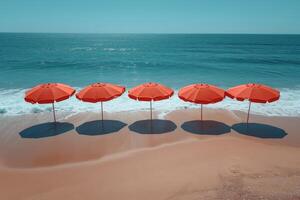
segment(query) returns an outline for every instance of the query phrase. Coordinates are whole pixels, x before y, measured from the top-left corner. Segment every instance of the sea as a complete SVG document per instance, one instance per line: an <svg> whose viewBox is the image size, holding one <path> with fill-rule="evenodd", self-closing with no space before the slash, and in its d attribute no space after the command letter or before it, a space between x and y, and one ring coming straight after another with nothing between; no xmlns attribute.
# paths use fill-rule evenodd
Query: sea
<svg viewBox="0 0 300 200"><path fill-rule="evenodd" d="M251 112L258 114L276 116L300 116L300 35L266 35L244 34L63 34L31 33L0 33L0 116L20 115L34 113L51 112L51 105L30 104L24 101L24 92L40 83L57 82L64 83L73 87L78 91L89 84L97 82L108 82L123 85L128 89L145 82L158 82L174 89L176 94L167 100L153 103L154 110L164 113L177 109L187 108L197 108L201 106L181 101L178 97L177 93L180 88L193 83L205 83L212 84L225 89L244 83L257 83L266 84L281 91L281 100L272 103L262 104L252 104ZM127 97L127 91L120 97L104 104L104 110L110 112L148 110L150 103L135 101ZM79 101L73 96L68 100L56 103L56 110L73 114L88 111L99 112L100 104L86 103ZM248 101L241 102L227 98L223 101L215 104L208 105L204 107L248 111Z"/></svg>

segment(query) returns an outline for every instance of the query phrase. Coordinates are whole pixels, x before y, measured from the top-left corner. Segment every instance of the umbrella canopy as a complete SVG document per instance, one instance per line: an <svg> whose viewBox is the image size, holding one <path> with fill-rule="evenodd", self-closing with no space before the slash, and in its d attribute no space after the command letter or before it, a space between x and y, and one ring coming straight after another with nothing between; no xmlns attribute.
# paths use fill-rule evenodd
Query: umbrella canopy
<svg viewBox="0 0 300 200"><path fill-rule="evenodd" d="M120 96L125 92L125 87L108 83L95 83L86 87L76 94L76 98L85 102L97 103L98 102L103 102L111 100Z"/></svg>
<svg viewBox="0 0 300 200"><path fill-rule="evenodd" d="M95 103L100 102L101 102L101 107L102 119L103 121L103 102L111 100L120 96L125 92L125 87L108 83L95 83L86 87L76 94L76 98L85 102Z"/></svg>
<svg viewBox="0 0 300 200"><path fill-rule="evenodd" d="M71 87L67 85L60 83L47 83L45 84L41 84L36 86L25 93L25 101L34 104L36 103L41 104L45 104L52 103L54 120L56 123L55 111L54 104L55 102L59 102L67 99L72 96L75 92L75 90Z"/></svg>
<svg viewBox="0 0 300 200"><path fill-rule="evenodd" d="M179 98L185 101L191 102L199 104L207 104L216 103L223 100L225 97L225 91L213 85L205 84L194 84L181 88L178 94Z"/></svg>
<svg viewBox="0 0 300 200"><path fill-rule="evenodd" d="M249 120L249 115L251 106L251 102L260 103L274 102L280 98L280 92L277 90L263 84L249 83L250 84L239 85L229 89L226 92L226 96L231 97L229 98L235 99L239 101L249 100L249 105L247 119L247 125Z"/></svg>
<svg viewBox="0 0 300 200"><path fill-rule="evenodd" d="M150 83L145 83L135 87L130 90L128 96L133 99L135 100L144 101L157 101L170 98L174 93L174 91L170 88L167 87L163 85L162 84L149 82Z"/></svg>
<svg viewBox="0 0 300 200"><path fill-rule="evenodd" d="M243 101L246 99L250 101L251 102L262 103L273 102L279 99L280 97L280 92L268 86L261 84L250 83L248 84L240 85L229 89L226 91L226 95L231 98L236 99L239 101Z"/></svg>
<svg viewBox="0 0 300 200"><path fill-rule="evenodd" d="M201 119L202 121L202 116L203 104L207 104L216 103L223 100L225 97L225 92L224 90L213 85L205 84L202 83L198 84L194 84L186 86L180 89L179 93L178 94L179 98L183 100L184 101L193 102L191 103L201 104Z"/></svg>
<svg viewBox="0 0 300 200"><path fill-rule="evenodd" d="M44 84L40 84L29 90L25 93L25 101L26 101L33 104L37 103L40 104L45 104L59 102L67 99L75 93L75 90L69 86L61 83L48 83Z"/></svg>
<svg viewBox="0 0 300 200"><path fill-rule="evenodd" d="M152 121L152 101L157 101L167 99L171 97L174 93L174 91L170 88L158 83L148 82L150 83L145 83L135 87L130 90L129 89L128 96L131 98L135 100L144 101L149 101L150 103L150 116Z"/></svg>

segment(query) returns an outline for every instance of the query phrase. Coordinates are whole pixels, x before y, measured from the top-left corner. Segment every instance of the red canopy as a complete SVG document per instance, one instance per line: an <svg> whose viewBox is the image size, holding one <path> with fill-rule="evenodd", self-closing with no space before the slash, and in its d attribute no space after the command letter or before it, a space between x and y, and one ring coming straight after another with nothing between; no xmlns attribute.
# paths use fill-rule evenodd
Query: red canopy
<svg viewBox="0 0 300 200"><path fill-rule="evenodd" d="M45 104L52 103L54 121L56 122L55 109L54 104L55 102L59 102L67 99L72 96L75 92L75 90L69 86L61 83L47 83L45 84L41 84L36 86L25 93L25 101L26 101L33 104L37 103L41 104Z"/></svg>
<svg viewBox="0 0 300 200"><path fill-rule="evenodd" d="M125 91L125 87L108 83L95 83L88 86L75 95L80 100L87 102L95 103L99 102L103 102L111 100L122 95Z"/></svg>
<svg viewBox="0 0 300 200"><path fill-rule="evenodd" d="M193 84L187 86L180 89L179 94L178 93L179 98L185 101L191 102L199 104L205 104L216 103L223 100L225 97L225 91L213 85L205 84Z"/></svg>
<svg viewBox="0 0 300 200"><path fill-rule="evenodd" d="M75 90L69 86L64 84L58 83L47 83L45 84L41 84L36 86L25 93L25 101L34 104L36 103L43 104L58 102L62 101L69 98L71 96L75 93Z"/></svg>
<svg viewBox="0 0 300 200"><path fill-rule="evenodd" d="M165 86L161 84L149 82L151 83L148 83L142 84L130 90L128 96L133 99L135 100L144 101L157 101L170 98L174 93L174 92L172 89Z"/></svg>
<svg viewBox="0 0 300 200"><path fill-rule="evenodd" d="M135 87L130 90L129 89L128 96L131 98L135 100L144 101L149 101L150 103L150 110L151 126L152 128L152 101L157 101L170 98L174 93L174 92L172 89L165 86L161 84L149 82L150 83L145 83Z"/></svg>
<svg viewBox="0 0 300 200"><path fill-rule="evenodd" d="M87 102L95 103L100 102L101 102L101 109L102 123L102 127L103 125L103 102L105 102L111 100L120 96L125 92L125 87L108 83L95 83L88 86L76 94L77 99Z"/></svg>
<svg viewBox="0 0 300 200"><path fill-rule="evenodd" d="M180 90L178 95L180 99L190 102L194 103L201 104L201 121L203 118L203 104L207 104L214 103L221 101L225 98L225 91L213 85L205 84L201 83L199 84L195 84L189 85L181 89Z"/></svg>
<svg viewBox="0 0 300 200"><path fill-rule="evenodd" d="M240 85L229 89L226 91L226 95L231 98L236 99L240 101L245 101L243 100L247 99L251 102L261 103L272 102L277 101L280 97L280 92L268 86L261 84L250 83L248 84Z"/></svg>
<svg viewBox="0 0 300 200"><path fill-rule="evenodd" d="M247 117L247 123L248 125L250 110L251 106L251 102L260 103L273 102L279 99L280 97L280 92L268 86L261 84L250 83L248 84L240 85L229 89L226 91L226 95L231 98L236 99L239 101L243 101L246 99L250 100L249 101L249 105Z"/></svg>

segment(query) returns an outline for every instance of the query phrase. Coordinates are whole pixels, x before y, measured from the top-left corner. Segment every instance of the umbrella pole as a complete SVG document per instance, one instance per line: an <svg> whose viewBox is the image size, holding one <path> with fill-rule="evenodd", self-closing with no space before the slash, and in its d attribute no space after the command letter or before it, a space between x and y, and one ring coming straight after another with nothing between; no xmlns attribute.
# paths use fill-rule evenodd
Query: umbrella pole
<svg viewBox="0 0 300 200"><path fill-rule="evenodd" d="M152 122L152 101L150 101L150 118Z"/></svg>
<svg viewBox="0 0 300 200"><path fill-rule="evenodd" d="M103 122L103 102L101 102L101 119Z"/></svg>
<svg viewBox="0 0 300 200"><path fill-rule="evenodd" d="M249 104L247 118L247 127L248 125L249 117L250 113L251 103L251 101L249 101Z"/></svg>
<svg viewBox="0 0 300 200"><path fill-rule="evenodd" d="M54 101L52 104L53 114L55 124L56 122L56 117L55 112Z"/></svg>
<svg viewBox="0 0 300 200"><path fill-rule="evenodd" d="M201 122L203 119L203 104L201 104Z"/></svg>
<svg viewBox="0 0 300 200"><path fill-rule="evenodd" d="M102 130L104 125L103 122L103 117L104 119L103 114L103 102L101 102L101 120Z"/></svg>
<svg viewBox="0 0 300 200"><path fill-rule="evenodd" d="M150 102L150 120L151 118L150 123L150 131L152 134L152 99Z"/></svg>

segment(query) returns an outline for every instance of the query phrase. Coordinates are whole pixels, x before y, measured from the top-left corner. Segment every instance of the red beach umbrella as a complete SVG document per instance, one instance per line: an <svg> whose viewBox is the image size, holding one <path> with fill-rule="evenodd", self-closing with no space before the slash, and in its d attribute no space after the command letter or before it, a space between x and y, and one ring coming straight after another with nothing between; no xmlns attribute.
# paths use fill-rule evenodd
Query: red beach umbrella
<svg viewBox="0 0 300 200"><path fill-rule="evenodd" d="M213 85L205 84L200 83L202 84L194 84L181 88L178 94L179 98L183 100L184 101L193 102L191 103L201 104L201 119L202 121L203 105L203 104L207 104L216 103L223 100L225 97L225 91Z"/></svg>
<svg viewBox="0 0 300 200"><path fill-rule="evenodd" d="M103 102L105 102L111 100L120 96L125 92L125 87L108 83L95 83L86 87L76 94L76 98L80 100L85 102L96 103L101 102L101 111L102 121L103 119Z"/></svg>
<svg viewBox="0 0 300 200"><path fill-rule="evenodd" d="M245 99L249 100L249 105L247 119L247 125L249 120L249 115L251 106L251 102L260 103L274 102L280 98L280 92L277 90L263 84L249 83L250 84L246 84L237 86L231 88L226 91L226 95L231 98L240 101L244 101Z"/></svg>
<svg viewBox="0 0 300 200"><path fill-rule="evenodd" d="M150 83L145 83L135 87L130 90L129 89L128 96L131 98L135 100L142 101L149 101L150 103L150 117L152 121L152 101L158 101L170 98L174 93L174 91L170 88L158 83L148 82Z"/></svg>
<svg viewBox="0 0 300 200"><path fill-rule="evenodd" d="M34 104L36 103L41 104L45 104L52 103L53 112L54 122L56 122L55 110L54 105L55 102L59 102L67 99L72 96L75 92L75 90L69 86L61 83L47 83L45 84L41 84L36 86L25 93L25 101Z"/></svg>

